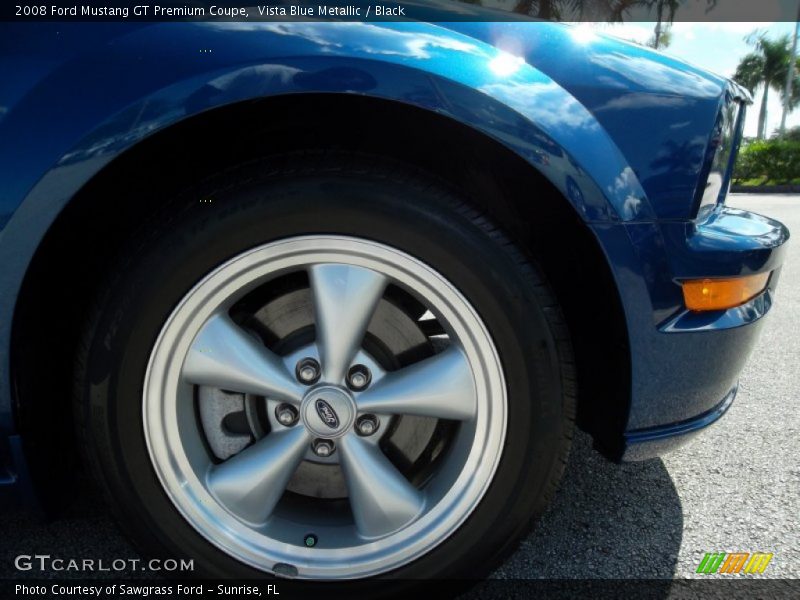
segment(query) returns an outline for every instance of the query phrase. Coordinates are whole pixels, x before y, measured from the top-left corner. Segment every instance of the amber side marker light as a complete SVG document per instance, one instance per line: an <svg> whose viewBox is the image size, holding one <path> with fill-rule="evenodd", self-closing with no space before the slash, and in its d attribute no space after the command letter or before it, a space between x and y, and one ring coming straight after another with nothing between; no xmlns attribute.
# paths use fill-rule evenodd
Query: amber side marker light
<svg viewBox="0 0 800 600"><path fill-rule="evenodd" d="M754 275L725 279L708 279L683 281L682 285L685 304L688 309L694 311L701 311L722 310L738 306L748 301L762 292L766 287L770 273L762 273Z"/></svg>

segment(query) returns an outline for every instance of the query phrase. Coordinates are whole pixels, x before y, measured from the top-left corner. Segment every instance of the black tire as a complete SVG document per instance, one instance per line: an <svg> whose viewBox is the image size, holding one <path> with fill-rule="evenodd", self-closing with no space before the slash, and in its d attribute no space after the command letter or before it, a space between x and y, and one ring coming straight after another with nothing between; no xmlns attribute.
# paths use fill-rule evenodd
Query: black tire
<svg viewBox="0 0 800 600"><path fill-rule="evenodd" d="M475 578L484 576L512 551L552 499L569 453L575 410L575 376L568 331L554 296L535 265L483 215L431 177L369 158L302 155L275 160L263 160L214 177L182 194L144 229L119 262L88 323L77 361L75 413L82 450L120 523L145 555L194 558L195 575L247 578L266 575L232 559L205 540L179 514L162 489L149 459L142 423L143 380L149 355L163 324L178 302L196 282L230 257L269 241L305 233L335 233L369 238L397 248L424 261L448 278L479 312L499 351L508 388L508 417L505 449L490 488L470 518L449 539L416 561L384 576L400 578Z"/></svg>

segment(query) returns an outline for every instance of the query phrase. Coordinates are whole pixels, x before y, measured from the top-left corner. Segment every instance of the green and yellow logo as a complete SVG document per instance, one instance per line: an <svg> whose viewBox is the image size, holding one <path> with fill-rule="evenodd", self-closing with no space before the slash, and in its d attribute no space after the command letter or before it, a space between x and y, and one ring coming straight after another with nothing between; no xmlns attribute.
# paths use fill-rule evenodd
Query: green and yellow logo
<svg viewBox="0 0 800 600"><path fill-rule="evenodd" d="M706 553L697 568L696 573L711 574L715 573L732 574L744 573L748 574L763 573L773 557L773 553L764 553L756 552L751 554L746 552L732 553L716 552L718 553Z"/></svg>

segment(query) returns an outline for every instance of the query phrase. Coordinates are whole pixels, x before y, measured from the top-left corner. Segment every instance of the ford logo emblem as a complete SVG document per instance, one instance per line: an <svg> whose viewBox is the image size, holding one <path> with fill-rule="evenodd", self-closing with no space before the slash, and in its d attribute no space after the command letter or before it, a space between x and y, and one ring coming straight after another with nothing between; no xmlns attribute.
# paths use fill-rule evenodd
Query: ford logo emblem
<svg viewBox="0 0 800 600"><path fill-rule="evenodd" d="M329 403L322 399L317 399L315 403L315 407L318 414L321 419L326 425L332 429L338 429L340 422L336 413Z"/></svg>

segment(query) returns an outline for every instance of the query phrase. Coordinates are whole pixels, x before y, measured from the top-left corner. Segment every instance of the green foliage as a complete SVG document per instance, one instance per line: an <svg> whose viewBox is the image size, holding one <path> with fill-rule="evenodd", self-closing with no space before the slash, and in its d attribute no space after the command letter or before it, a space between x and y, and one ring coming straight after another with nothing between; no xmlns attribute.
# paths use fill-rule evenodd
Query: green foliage
<svg viewBox="0 0 800 600"><path fill-rule="evenodd" d="M758 184L775 183L788 183L800 177L800 142L796 139L785 139L757 140L743 146L739 154L734 168L733 179L738 182L755 180Z"/></svg>

